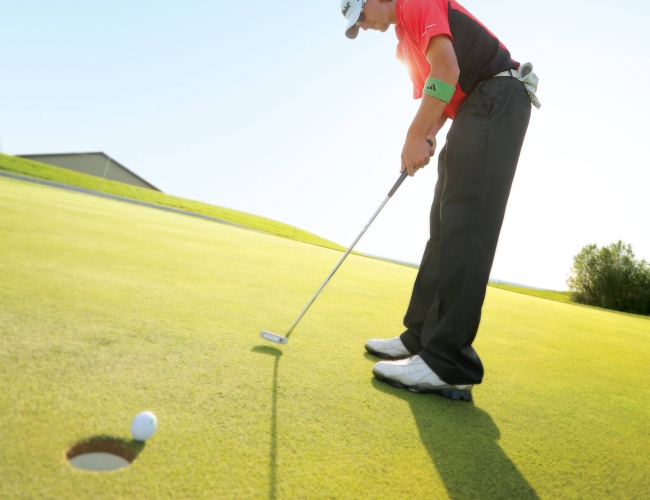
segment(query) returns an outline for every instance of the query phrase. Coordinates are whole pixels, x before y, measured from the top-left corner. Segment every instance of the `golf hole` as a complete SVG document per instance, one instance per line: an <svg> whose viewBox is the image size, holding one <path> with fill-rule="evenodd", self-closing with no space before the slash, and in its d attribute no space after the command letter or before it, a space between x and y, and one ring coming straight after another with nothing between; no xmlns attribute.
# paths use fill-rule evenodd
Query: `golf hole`
<svg viewBox="0 0 650 500"><path fill-rule="evenodd" d="M66 457L70 465L78 469L98 472L102 472L118 470L129 466L137 457L139 450L136 452L127 445L127 441L118 438L102 437L95 437L80 442L72 446L66 453Z"/></svg>

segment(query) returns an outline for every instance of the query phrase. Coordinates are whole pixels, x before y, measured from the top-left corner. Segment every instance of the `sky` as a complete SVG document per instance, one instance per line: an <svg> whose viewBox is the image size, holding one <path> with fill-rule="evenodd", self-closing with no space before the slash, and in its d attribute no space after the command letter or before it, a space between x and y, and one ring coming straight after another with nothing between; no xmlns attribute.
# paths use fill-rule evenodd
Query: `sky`
<svg viewBox="0 0 650 500"><path fill-rule="evenodd" d="M0 0L0 142L3 153L16 154L104 151L165 192L280 220L348 246L364 226L400 173L400 153L408 127L418 107L405 67L395 59L396 38L392 27L387 33L365 32L352 42L344 37L345 22L337 0L285 1L130 0L92 1ZM564 291L573 256L587 243L608 244L620 239L632 245L638 258L650 259L650 102L643 84L650 82L650 2L467 0L461 3L493 31L520 62L531 61L540 80L538 94L543 109L533 109L492 271L492 278ZM428 237L428 220L436 177L435 161L404 183L356 248L363 252L409 262L419 262ZM448 125L438 136L443 144Z"/></svg>

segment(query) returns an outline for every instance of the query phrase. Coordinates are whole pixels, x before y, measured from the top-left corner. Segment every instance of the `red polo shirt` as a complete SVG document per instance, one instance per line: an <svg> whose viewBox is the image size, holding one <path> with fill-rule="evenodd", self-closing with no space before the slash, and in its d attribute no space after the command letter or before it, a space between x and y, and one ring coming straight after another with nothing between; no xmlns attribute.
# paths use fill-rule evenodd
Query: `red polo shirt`
<svg viewBox="0 0 650 500"><path fill-rule="evenodd" d="M397 58L405 63L414 86L414 99L422 98L422 90L430 72L430 66L426 58L426 51L431 38L440 35L447 35L452 42L458 61L460 73L456 91L451 101L445 109L444 114L452 120L461 103L480 82L505 70L519 68L519 63L513 60L507 48L482 24L455 0L397 0L396 9L398 23L395 29L398 40Z"/></svg>

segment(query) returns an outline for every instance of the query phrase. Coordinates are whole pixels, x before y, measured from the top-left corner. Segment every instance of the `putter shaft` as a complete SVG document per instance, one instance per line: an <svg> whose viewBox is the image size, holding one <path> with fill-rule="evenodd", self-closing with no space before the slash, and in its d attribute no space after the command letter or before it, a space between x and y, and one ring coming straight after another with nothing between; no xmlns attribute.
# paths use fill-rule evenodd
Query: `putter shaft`
<svg viewBox="0 0 650 500"><path fill-rule="evenodd" d="M290 327L286 335L287 338L299 322L320 293L329 281L355 246L360 239L391 197L386 197L382 204L355 240L342 257L328 276L305 307Z"/></svg>
<svg viewBox="0 0 650 500"><path fill-rule="evenodd" d="M394 194L405 179L408 174L407 170L405 169L400 176L397 181L380 206L351 245L322 284L308 303L304 308L290 327L285 336L287 339L291 333L326 285L361 238L392 196Z"/></svg>
<svg viewBox="0 0 650 500"><path fill-rule="evenodd" d="M266 340L280 344L287 344L289 336L293 330L316 299L331 278L335 273L352 250L392 196L397 190L408 175L406 168L400 176L380 206L358 236L339 261L317 291L290 327L285 337L280 336L271 332L263 330L260 335Z"/></svg>

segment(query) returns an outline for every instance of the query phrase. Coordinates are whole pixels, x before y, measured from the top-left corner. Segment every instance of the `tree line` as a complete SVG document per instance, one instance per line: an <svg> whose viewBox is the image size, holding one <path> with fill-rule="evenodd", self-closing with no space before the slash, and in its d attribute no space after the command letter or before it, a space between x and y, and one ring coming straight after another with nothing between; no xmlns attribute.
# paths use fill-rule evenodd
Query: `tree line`
<svg viewBox="0 0 650 500"><path fill-rule="evenodd" d="M650 264L644 260L636 260L631 245L619 241L607 246L599 247L595 244L586 245L578 254L573 257L574 262L567 283L572 293L572 300L578 303L624 312L645 315L650 315Z"/></svg>

